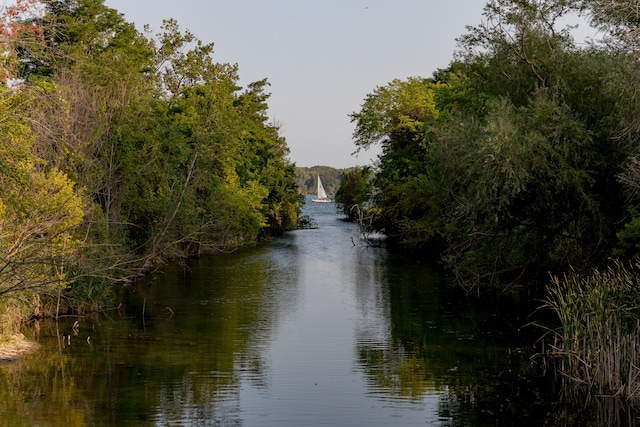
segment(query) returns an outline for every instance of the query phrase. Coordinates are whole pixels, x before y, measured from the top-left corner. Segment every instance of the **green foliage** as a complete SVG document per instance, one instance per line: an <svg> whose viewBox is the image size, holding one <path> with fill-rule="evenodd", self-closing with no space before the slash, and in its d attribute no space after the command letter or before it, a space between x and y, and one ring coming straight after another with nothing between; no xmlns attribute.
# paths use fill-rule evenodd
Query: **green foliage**
<svg viewBox="0 0 640 427"><path fill-rule="evenodd" d="M237 65L215 63L212 44L204 44L187 31L182 32L175 20L166 20L156 39L139 32L115 10L105 6L103 0L43 0L42 13L28 17L37 32L21 34L9 45L16 53L5 58L15 60L14 77L22 80L14 95L4 86L0 109L3 143L0 149L0 179L4 189L0 198L1 256L5 265L15 265L16 235L5 230L27 230L26 248L35 248L41 266L27 258L18 260L24 271L8 267L12 280L0 280L0 293L45 284L54 291L63 282L67 288L60 306L101 306L97 299L108 298L105 284L130 279L168 259L212 253L249 244L296 227L301 203L295 183L295 169L288 159L288 148L276 125L267 122L268 81L261 80L240 88ZM33 103L19 103L23 97Z"/></svg>
<svg viewBox="0 0 640 427"><path fill-rule="evenodd" d="M527 274L543 274L568 268L588 268L606 258L616 243L616 233L625 215L624 189L617 176L627 158L638 149L636 132L627 132L637 109L633 57L614 50L574 47L567 29L555 30L555 23L572 5L558 1L526 3L503 0L489 2L485 9L486 23L473 29L460 40L463 49L448 69L437 71L431 79L394 80L366 97L361 110L353 114L355 144L363 148L378 143L383 149L373 181L374 208L380 212L376 226L405 248L437 251L444 263L469 290L484 283L509 284Z"/></svg>
<svg viewBox="0 0 640 427"><path fill-rule="evenodd" d="M343 175L338 189L335 195L335 201L337 204L337 208L352 219L356 219L358 209L365 209L370 199L370 180L372 175L372 171L370 167L357 167L347 171Z"/></svg>
<svg viewBox="0 0 640 427"><path fill-rule="evenodd" d="M435 103L435 86L431 81L417 78L410 78L405 81L395 79L386 86L376 88L373 94L367 95L360 111L351 115L352 122L356 122L354 137L356 145L363 148L367 148L375 144L382 144L383 148L392 150L396 148L395 144L401 144L406 140L417 140L424 128L424 123L438 118Z"/></svg>
<svg viewBox="0 0 640 427"><path fill-rule="evenodd" d="M640 216L635 208L629 208L629 213L631 218L617 234L618 244L613 253L615 256L628 259L640 259Z"/></svg>
<svg viewBox="0 0 640 427"><path fill-rule="evenodd" d="M190 34L180 35L176 22L166 21L158 52L165 70L164 81L170 93L166 99L153 98L136 103L135 112L124 119L118 129L123 150L116 152L122 158L116 163L127 166L119 172L123 184L122 210L128 213L128 234L131 247L146 257L199 255L253 242L259 237L282 232L295 226L300 202L293 181L293 167L286 159L288 150L276 127L266 122L266 80L253 83L242 93L238 93L235 67L213 63L209 58L210 48L198 43L196 49L183 53L186 44L195 41Z"/></svg>
<svg viewBox="0 0 640 427"><path fill-rule="evenodd" d="M638 34L636 30L640 24L640 6L636 2L626 1L613 2L605 0L580 0L579 3L581 8L588 11L592 25L596 26L601 32L606 33L612 36L610 41L612 46L617 46L621 49L638 53Z"/></svg>
<svg viewBox="0 0 640 427"><path fill-rule="evenodd" d="M519 271L532 265L558 269L560 261L578 265L590 262L589 254L580 250L596 250L591 245L593 233L600 237L607 232L606 218L598 211L597 194L593 194L594 176L588 166L587 151L581 148L590 143L588 131L572 117L571 111L543 91L537 93L527 107L516 108L505 100L488 106L484 124L473 128L474 138L466 128L459 137L454 136L447 142L458 146L451 147L459 160L448 173L449 180L456 179L459 185L453 188L456 198L445 203L455 209L446 213L448 248L445 253L449 264L456 267L459 275L469 277L482 271L489 273ZM471 251L459 250L468 247Z"/></svg>
<svg viewBox="0 0 640 427"><path fill-rule="evenodd" d="M5 87L0 95L0 175L0 185L3 190L0 196L0 298L21 298L39 304L39 295L55 295L68 284L68 266L76 253L79 243L73 234L83 217L83 205L81 196L67 176L55 168L47 168L31 151L33 138L20 112L29 99L19 94L11 94Z"/></svg>

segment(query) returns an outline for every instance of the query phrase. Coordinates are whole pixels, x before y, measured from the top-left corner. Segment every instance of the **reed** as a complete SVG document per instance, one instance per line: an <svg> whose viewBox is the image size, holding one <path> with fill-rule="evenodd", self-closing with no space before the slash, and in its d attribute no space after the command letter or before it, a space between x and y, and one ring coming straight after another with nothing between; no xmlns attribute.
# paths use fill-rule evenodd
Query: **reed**
<svg viewBox="0 0 640 427"><path fill-rule="evenodd" d="M605 270L595 270L587 276L580 275L574 272L560 278L556 277L552 279L545 305L556 313L560 321L560 329L555 332L555 338L547 354L560 361L560 371L569 382L586 388L590 394L598 396L609 396L619 398L631 403L640 403L640 281L638 277L638 268L627 268L620 264L616 264Z"/></svg>
<svg viewBox="0 0 640 427"><path fill-rule="evenodd" d="M30 316L33 312L34 306L37 306L37 301L31 300L10 298L4 297L6 298L0 298L0 340L20 332L21 328L24 323Z"/></svg>

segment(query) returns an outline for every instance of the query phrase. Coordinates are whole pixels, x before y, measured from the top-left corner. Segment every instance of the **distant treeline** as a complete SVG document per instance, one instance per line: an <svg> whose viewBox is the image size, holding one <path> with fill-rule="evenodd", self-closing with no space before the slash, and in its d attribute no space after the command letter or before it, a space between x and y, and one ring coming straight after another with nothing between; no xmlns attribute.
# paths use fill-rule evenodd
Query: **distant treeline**
<svg viewBox="0 0 640 427"><path fill-rule="evenodd" d="M339 187L341 178L343 174L352 169L338 169L327 166L315 166L311 167L296 167L296 176L295 180L300 193L304 195L317 194L317 177L319 176L328 195L334 195Z"/></svg>

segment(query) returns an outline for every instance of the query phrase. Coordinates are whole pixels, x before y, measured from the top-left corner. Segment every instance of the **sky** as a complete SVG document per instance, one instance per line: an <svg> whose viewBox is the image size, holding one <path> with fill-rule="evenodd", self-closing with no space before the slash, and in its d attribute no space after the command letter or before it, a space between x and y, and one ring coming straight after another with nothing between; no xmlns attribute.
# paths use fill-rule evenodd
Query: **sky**
<svg viewBox="0 0 640 427"><path fill-rule="evenodd" d="M105 5L122 13L127 21L135 23L140 30L147 23L157 34L163 19L174 18L182 30L189 30L201 41L215 44L214 61L221 63L239 64L240 86L265 78L270 82L269 119L279 125L290 149L290 160L300 167L320 165L342 168L372 164L380 150L372 149L352 155L356 149L352 137L354 126L348 115L359 110L367 94L395 79L405 79L413 76L430 77L437 69L449 66L457 47L456 38L466 33L466 26L481 24L484 0L177 0L105 0Z"/></svg>

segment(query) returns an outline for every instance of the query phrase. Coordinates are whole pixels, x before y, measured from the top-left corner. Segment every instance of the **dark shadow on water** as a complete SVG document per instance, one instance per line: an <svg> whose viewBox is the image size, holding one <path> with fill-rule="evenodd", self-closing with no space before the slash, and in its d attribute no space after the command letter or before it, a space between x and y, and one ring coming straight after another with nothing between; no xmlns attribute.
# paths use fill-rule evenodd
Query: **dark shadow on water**
<svg viewBox="0 0 640 427"><path fill-rule="evenodd" d="M47 323L31 333L41 345L40 350L16 363L0 366L0 426L61 425L142 425L298 426L302 425L393 426L593 426L636 425L636 415L613 400L593 399L586 404L584 398L562 394L560 379L531 356L539 351L537 340L544 332L530 325L536 305L512 297L484 295L480 299L450 285L450 280L428 264L360 242L358 229L326 206L315 206L306 212L318 228L297 230L266 245L189 263L186 268L171 266L137 286L123 289L121 311L78 319Z"/></svg>

